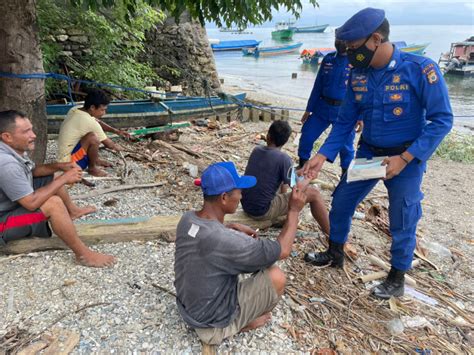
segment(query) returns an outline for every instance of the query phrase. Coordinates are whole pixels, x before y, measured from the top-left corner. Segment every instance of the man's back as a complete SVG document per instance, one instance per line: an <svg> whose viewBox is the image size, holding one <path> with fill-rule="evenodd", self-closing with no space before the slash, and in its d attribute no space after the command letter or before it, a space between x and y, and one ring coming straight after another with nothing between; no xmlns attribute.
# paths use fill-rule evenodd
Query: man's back
<svg viewBox="0 0 474 355"><path fill-rule="evenodd" d="M243 191L241 203L244 211L253 216L260 216L265 214L269 208L272 200L282 183L289 184L288 170L292 167L293 163L290 157L279 149L265 146L257 146L253 151L250 157L246 169L245 174L257 177L257 183L255 187Z"/></svg>
<svg viewBox="0 0 474 355"><path fill-rule="evenodd" d="M195 212L186 212L178 224L177 231L175 259L175 282L178 308L183 318L190 326L198 328L219 327L227 326L238 310L237 294L238 274L254 272L271 266L279 257L281 250L279 242L268 240L256 240L242 233L227 228L218 221L199 218Z"/></svg>
<svg viewBox="0 0 474 355"><path fill-rule="evenodd" d="M74 107L68 112L67 116L61 125L58 140L58 154L57 159L61 162L66 162L70 161L70 154L74 148L81 139L83 137L90 132L94 132L100 141L104 141L107 137L100 125L90 114L82 110L78 107Z"/></svg>

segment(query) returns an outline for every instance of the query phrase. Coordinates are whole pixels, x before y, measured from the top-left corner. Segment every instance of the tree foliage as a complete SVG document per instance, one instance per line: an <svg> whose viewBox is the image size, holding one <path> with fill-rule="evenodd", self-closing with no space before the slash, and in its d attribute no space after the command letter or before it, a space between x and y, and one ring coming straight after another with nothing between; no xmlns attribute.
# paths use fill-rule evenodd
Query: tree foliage
<svg viewBox="0 0 474 355"><path fill-rule="evenodd" d="M73 70L68 74L78 78L106 83L112 83L129 87L142 87L158 79L151 66L138 60L139 55L144 49L145 32L165 18L163 14L142 1L135 1L132 16L126 2L117 2L113 8L94 11L90 9L81 10L64 0L38 0L38 17L40 28L40 35L45 72L58 72L64 69L57 65L63 63ZM81 57L80 63L69 57L60 56L61 48L56 41L55 35L60 34L63 29L78 29L90 39L87 45L91 52ZM64 90L66 83L54 81L46 81L47 93L52 93Z"/></svg>
<svg viewBox="0 0 474 355"><path fill-rule="evenodd" d="M185 11L189 11L192 17L199 19L202 24L206 22L214 22L219 26L225 25L230 27L233 24L240 28L244 28L249 24L259 24L272 19L272 9L276 10L283 9L293 14L297 19L302 9L302 0L191 0L146 0L147 3L169 13L177 19ZM104 7L111 7L121 3L132 15L141 0L69 0L76 6L94 10ZM317 0L309 0L310 5L317 6Z"/></svg>

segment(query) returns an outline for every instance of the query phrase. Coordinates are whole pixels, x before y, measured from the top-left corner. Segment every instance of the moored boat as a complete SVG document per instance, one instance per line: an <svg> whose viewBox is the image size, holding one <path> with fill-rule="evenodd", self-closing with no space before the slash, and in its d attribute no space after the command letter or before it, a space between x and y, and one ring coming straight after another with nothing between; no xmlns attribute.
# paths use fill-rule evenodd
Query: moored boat
<svg viewBox="0 0 474 355"><path fill-rule="evenodd" d="M333 52L337 49L329 47L328 47L321 47L319 48L305 49L300 53L300 57L302 60L303 64L306 64L317 65L323 57L329 53Z"/></svg>
<svg viewBox="0 0 474 355"><path fill-rule="evenodd" d="M145 127L150 127L163 125L168 123L173 120L182 120L201 115L224 112L237 107L235 101L223 99L216 96L210 97L179 97L175 99L166 99L161 101L149 100L121 100L113 101L108 105L107 113L101 120L118 128ZM70 109L79 103L70 103L68 104L59 104L47 105L48 125L48 133L58 133L61 124ZM235 95L238 100L245 100L246 93Z"/></svg>
<svg viewBox="0 0 474 355"><path fill-rule="evenodd" d="M324 32L329 25L330 24L325 24L323 25L306 26L302 27L290 27L290 29L294 29L296 33L320 33Z"/></svg>
<svg viewBox="0 0 474 355"><path fill-rule="evenodd" d="M266 56L272 56L286 54L294 52L298 50L302 45L301 41L295 44L287 45L275 46L261 47L257 47L254 49L243 49L243 54L249 56L247 55L251 55L255 57Z"/></svg>
<svg viewBox="0 0 474 355"><path fill-rule="evenodd" d="M404 41L398 41L392 43L401 50L401 51L414 54L423 55L425 52L425 50L429 44L430 43L414 44L408 44Z"/></svg>
<svg viewBox="0 0 474 355"><path fill-rule="evenodd" d="M474 76L474 36L471 37L461 42L455 42L451 44L450 51L441 55L438 64L440 65L441 71L445 74L455 75L467 77L468 76Z"/></svg>
<svg viewBox="0 0 474 355"><path fill-rule="evenodd" d="M277 40L291 40L293 35L295 32L295 30L289 26L293 23L289 22L278 22L275 30L271 32L272 38L272 39Z"/></svg>
<svg viewBox="0 0 474 355"><path fill-rule="evenodd" d="M258 46L261 42L262 41L252 40L232 40L228 41L220 41L219 43L211 44L211 47L213 51L237 51L241 50L245 48L254 48Z"/></svg>

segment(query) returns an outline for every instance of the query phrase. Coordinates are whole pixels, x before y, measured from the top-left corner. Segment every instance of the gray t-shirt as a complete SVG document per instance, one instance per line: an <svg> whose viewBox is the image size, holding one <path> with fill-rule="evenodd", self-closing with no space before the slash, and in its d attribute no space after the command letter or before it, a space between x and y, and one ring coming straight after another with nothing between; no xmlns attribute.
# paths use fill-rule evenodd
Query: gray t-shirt
<svg viewBox="0 0 474 355"><path fill-rule="evenodd" d="M33 176L32 171L35 166L34 162L29 159L28 156L21 156L10 147L4 143L0 141L0 214L16 209L19 205L18 200L34 192L33 187Z"/></svg>
<svg viewBox="0 0 474 355"><path fill-rule="evenodd" d="M244 174L257 177L257 184L252 188L243 190L241 203L245 212L253 216L262 216L267 212L274 197L282 183L289 184L290 180L287 173L293 164L292 160L288 155L277 148L273 148L265 146L256 146L251 154Z"/></svg>
<svg viewBox="0 0 474 355"><path fill-rule="evenodd" d="M281 252L280 244L276 241L265 239L255 239L243 233L227 228L218 221L199 218L193 210L184 214L177 227L175 259L175 284L177 295L177 306L182 317L192 328L222 328L228 325L237 315L238 307L237 293L238 275L244 273L250 273L267 268L277 261Z"/></svg>

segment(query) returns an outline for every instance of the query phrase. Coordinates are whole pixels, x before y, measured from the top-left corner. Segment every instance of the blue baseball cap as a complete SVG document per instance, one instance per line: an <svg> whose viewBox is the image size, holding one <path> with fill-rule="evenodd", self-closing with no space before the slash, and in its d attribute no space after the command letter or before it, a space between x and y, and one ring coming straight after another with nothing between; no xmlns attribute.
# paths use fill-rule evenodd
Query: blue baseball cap
<svg viewBox="0 0 474 355"><path fill-rule="evenodd" d="M336 29L336 39L347 41L353 41L368 37L370 35L382 24L385 18L385 11L381 9L372 8L368 7L358 12L348 20L340 27Z"/></svg>
<svg viewBox="0 0 474 355"><path fill-rule="evenodd" d="M236 189L241 189L250 188L256 185L257 179L253 176L241 176L239 175L233 162L219 162L209 166L203 171L200 184L204 195L208 196L217 195Z"/></svg>

